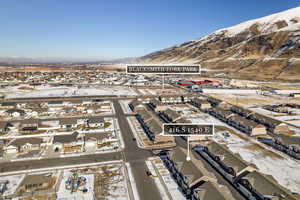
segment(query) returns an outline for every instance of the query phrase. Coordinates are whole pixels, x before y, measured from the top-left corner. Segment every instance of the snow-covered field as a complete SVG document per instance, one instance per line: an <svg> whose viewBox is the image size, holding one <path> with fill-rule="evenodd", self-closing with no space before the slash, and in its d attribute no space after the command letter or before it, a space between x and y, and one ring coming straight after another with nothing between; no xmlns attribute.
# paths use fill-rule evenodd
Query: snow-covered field
<svg viewBox="0 0 300 200"><path fill-rule="evenodd" d="M252 144L235 135L231 134L231 136L227 138L223 137L221 133L216 133L214 139L216 141L219 143L224 144L234 153L240 154L243 160L256 165L260 172L265 174L272 175L279 184L287 188L293 192L300 193L300 162L295 160L281 157L273 156L266 154L259 148L254 148L251 146Z"/></svg>
<svg viewBox="0 0 300 200"><path fill-rule="evenodd" d="M51 87L45 86L43 87L39 87L32 90L20 90L16 87L13 87L2 89L0 91L6 94L6 98L36 97L40 97L71 96L76 96L97 95L136 95L135 91L129 88L121 88L115 89L107 87L91 88L87 88L65 87Z"/></svg>
<svg viewBox="0 0 300 200"><path fill-rule="evenodd" d="M274 118L284 121L285 121L296 126L299 126L300 128L300 115L293 116L289 116L290 115L286 116L279 116Z"/></svg>
<svg viewBox="0 0 300 200"><path fill-rule="evenodd" d="M85 178L86 178L86 185L84 186L87 190L87 192L83 192L79 190L75 191L76 192L71 192L71 190L66 189L66 182L69 176L70 176L73 174L72 172L68 170L64 170L64 171L61 183L60 182L59 188L57 194L57 200L78 200L93 199L94 197L94 175L90 174L89 175L85 175L79 174L81 176Z"/></svg>
<svg viewBox="0 0 300 200"><path fill-rule="evenodd" d="M213 93L218 94L256 94L260 92L260 90L256 90L242 89L208 89L205 88L201 90L204 92L202 93L215 94Z"/></svg>
<svg viewBox="0 0 300 200"><path fill-rule="evenodd" d="M25 174L21 174L19 175L5 176L1 176L0 178L0 182L4 181L8 181L7 190L1 195L5 196L8 196L14 194L15 191L25 176Z"/></svg>

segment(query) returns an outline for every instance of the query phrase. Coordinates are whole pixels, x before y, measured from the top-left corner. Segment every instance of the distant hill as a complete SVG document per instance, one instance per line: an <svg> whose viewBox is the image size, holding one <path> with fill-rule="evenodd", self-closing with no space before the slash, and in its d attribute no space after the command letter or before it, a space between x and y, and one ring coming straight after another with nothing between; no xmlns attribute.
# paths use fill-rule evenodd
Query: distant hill
<svg viewBox="0 0 300 200"><path fill-rule="evenodd" d="M198 40L194 40L152 53L139 58L139 62L144 63L200 63L205 68L224 71L228 76L253 79L273 79L296 80L300 80L300 7L296 7L285 11L249 21L227 28L216 31Z"/></svg>

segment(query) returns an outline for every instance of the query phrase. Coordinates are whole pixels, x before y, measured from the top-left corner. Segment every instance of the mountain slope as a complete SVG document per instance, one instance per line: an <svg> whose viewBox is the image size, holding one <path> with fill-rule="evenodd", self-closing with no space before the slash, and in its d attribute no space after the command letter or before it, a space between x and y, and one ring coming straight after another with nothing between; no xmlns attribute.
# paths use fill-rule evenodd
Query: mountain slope
<svg viewBox="0 0 300 200"><path fill-rule="evenodd" d="M253 78L253 74L258 79L279 79L300 80L300 7L296 7L285 11L257 19L248 21L231 27L222 29L215 32L198 40L194 40L149 54L140 58L139 61L145 63L199 63L205 68L224 71L230 76L248 78Z"/></svg>

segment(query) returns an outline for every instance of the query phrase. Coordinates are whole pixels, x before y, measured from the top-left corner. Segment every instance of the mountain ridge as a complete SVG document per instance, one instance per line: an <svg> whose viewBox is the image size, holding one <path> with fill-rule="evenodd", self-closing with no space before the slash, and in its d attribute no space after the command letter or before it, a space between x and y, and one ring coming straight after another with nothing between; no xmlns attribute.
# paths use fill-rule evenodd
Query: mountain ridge
<svg viewBox="0 0 300 200"><path fill-rule="evenodd" d="M226 28L221 29L214 32L197 40L192 40L158 51L149 54L139 58L138 61L141 63L193 63L200 64L205 68L222 71L232 77L245 78L252 78L255 74L257 79L273 79L300 80L300 14L300 7L296 7L285 11L260 18L251 20Z"/></svg>

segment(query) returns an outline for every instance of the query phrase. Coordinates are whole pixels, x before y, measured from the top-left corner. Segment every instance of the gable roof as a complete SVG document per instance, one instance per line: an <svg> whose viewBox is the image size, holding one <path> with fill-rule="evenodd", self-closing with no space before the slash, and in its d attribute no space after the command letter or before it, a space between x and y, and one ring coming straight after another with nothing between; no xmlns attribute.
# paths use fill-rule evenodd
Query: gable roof
<svg viewBox="0 0 300 200"><path fill-rule="evenodd" d="M93 117L88 119L88 123L104 123L104 118L102 117Z"/></svg>
<svg viewBox="0 0 300 200"><path fill-rule="evenodd" d="M29 175L25 176L25 177L22 181L20 185L20 187L31 184L37 184L46 183L50 183L51 181L51 176L46 176L45 174L41 175L39 174L35 174L33 175Z"/></svg>
<svg viewBox="0 0 300 200"><path fill-rule="evenodd" d="M181 115L176 111L168 108L168 109L165 110L164 113L173 120L174 120L180 117Z"/></svg>
<svg viewBox="0 0 300 200"><path fill-rule="evenodd" d="M54 136L53 143L53 144L57 143L68 144L66 143L71 143L77 141L77 140L79 133L77 132L73 132L72 134L64 135L58 135Z"/></svg>
<svg viewBox="0 0 300 200"><path fill-rule="evenodd" d="M14 140L10 142L9 146L11 145L13 146L20 147L28 143L31 144L39 144L43 143L43 139L41 138L34 137L31 137L27 138L20 138L14 139Z"/></svg>
<svg viewBox="0 0 300 200"><path fill-rule="evenodd" d="M64 119L60 119L59 122L60 125L68 125L77 124L77 119L75 118L62 118Z"/></svg>

